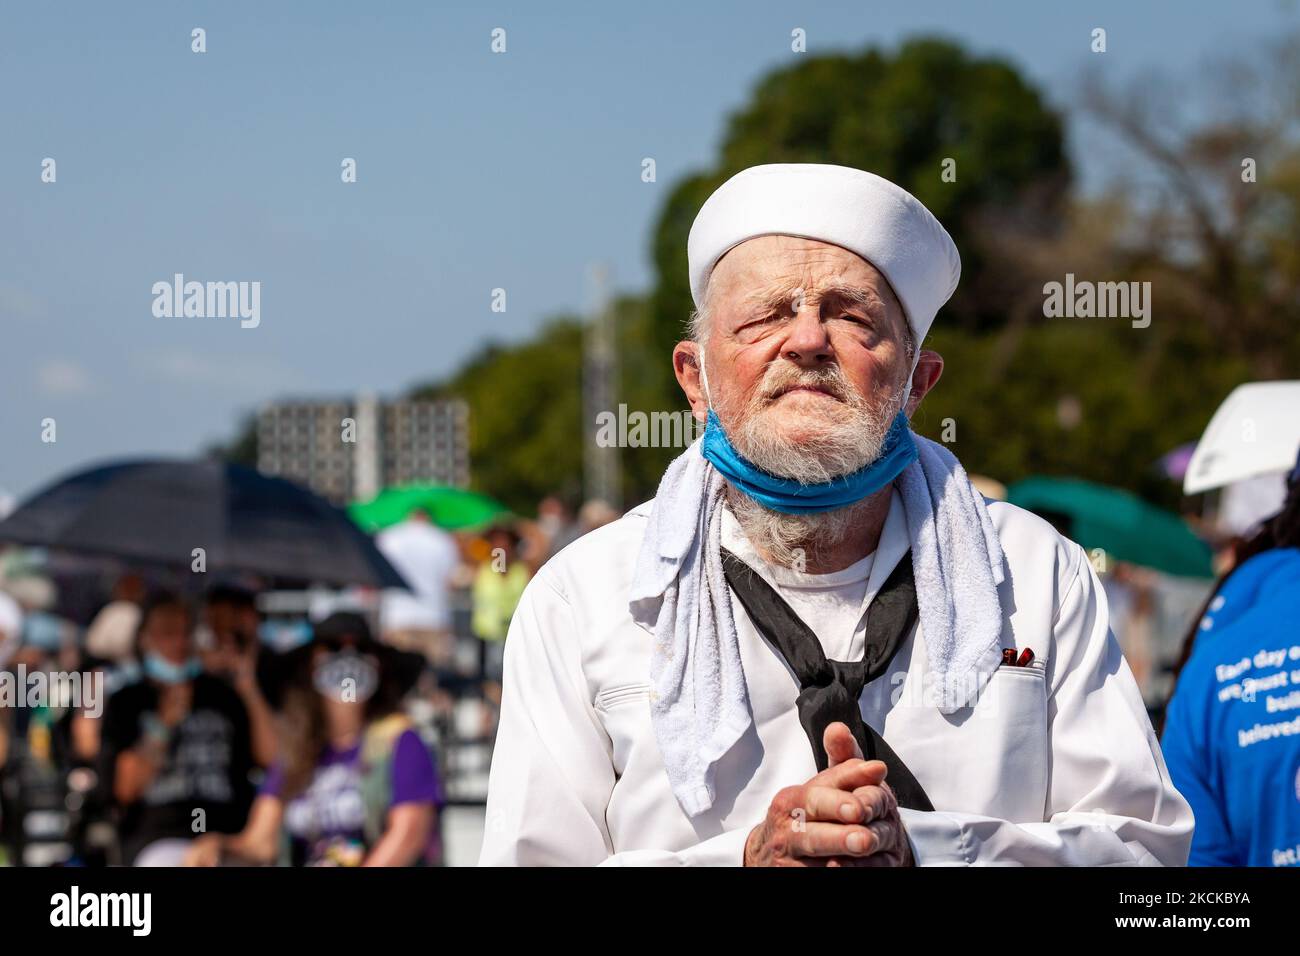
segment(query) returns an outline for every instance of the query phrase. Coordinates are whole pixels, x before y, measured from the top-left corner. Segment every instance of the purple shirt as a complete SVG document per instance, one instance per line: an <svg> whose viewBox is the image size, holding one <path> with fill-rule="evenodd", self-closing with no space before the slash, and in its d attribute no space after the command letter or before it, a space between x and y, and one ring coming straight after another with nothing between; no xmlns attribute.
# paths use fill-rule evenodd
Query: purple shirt
<svg viewBox="0 0 1300 956"><path fill-rule="evenodd" d="M361 744L360 740L354 746L341 750L328 745L317 763L308 787L286 803L283 826L291 841L291 858L294 865L359 865L371 848L365 835L365 812L361 784ZM444 801L441 782L429 751L415 730L407 729L396 738L392 759L392 778L390 808L405 803L427 803L440 807ZM270 770L259 792L263 795L280 797L284 784L283 766L277 762ZM431 838L430 853L437 849L435 833Z"/></svg>

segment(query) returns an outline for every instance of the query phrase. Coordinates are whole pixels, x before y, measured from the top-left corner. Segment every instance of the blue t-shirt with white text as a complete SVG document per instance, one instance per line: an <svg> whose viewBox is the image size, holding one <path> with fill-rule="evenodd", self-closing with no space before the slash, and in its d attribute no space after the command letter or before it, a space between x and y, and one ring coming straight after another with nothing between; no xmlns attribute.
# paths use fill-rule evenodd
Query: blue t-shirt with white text
<svg viewBox="0 0 1300 956"><path fill-rule="evenodd" d="M1162 747L1173 782L1194 809L1195 829L1189 866L1300 866L1300 548L1280 548L1260 554L1238 567L1211 602L1169 707Z"/></svg>

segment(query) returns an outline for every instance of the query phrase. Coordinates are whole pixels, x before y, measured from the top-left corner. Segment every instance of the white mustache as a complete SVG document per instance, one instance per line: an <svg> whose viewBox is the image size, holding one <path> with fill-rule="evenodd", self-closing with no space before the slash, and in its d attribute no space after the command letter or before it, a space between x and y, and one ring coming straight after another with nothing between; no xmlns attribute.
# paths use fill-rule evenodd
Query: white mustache
<svg viewBox="0 0 1300 956"><path fill-rule="evenodd" d="M857 392L843 376L837 367L832 366L823 372L811 372L803 371L792 373L774 366L765 379L775 378L779 381L764 382L763 395L768 402L772 401L789 391L798 388L814 388L843 402L855 404L862 399Z"/></svg>

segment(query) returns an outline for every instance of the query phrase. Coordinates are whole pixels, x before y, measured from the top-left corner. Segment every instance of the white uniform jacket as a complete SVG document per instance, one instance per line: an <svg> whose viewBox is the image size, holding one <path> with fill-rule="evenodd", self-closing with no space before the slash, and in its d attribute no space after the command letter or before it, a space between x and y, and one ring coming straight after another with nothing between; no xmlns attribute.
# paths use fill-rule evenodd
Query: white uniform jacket
<svg viewBox="0 0 1300 956"><path fill-rule="evenodd" d="M1108 626L1107 599L1083 550L1036 516L1003 502L988 506L1005 552L1009 574L999 593L1004 618L1003 647L1034 650L1037 667L1001 666L973 706L946 716L925 699L925 639L919 625L901 647L889 670L866 688L859 702L864 719L883 735L924 787L936 811L900 811L919 865L1184 865L1194 824L1189 806L1173 786L1134 679ZM694 819L683 813L670 788L651 722L648 679L652 637L629 616L628 593L650 503L573 543L542 568L522 597L507 638L501 718L490 777L481 865L741 865L745 840L779 789L809 780L817 768L796 711L797 682L779 654L758 634L733 596L733 609L754 724L718 765L714 808ZM910 546L897 494L884 525L868 584L869 601ZM863 654L864 621L851 635L821 637L831 659L856 660Z"/></svg>

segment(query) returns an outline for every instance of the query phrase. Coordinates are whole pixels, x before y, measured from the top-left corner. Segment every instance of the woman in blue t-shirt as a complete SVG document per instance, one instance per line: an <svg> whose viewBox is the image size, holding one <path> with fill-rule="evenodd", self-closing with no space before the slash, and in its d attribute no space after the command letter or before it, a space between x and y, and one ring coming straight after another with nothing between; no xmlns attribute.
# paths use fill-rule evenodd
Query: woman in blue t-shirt
<svg viewBox="0 0 1300 956"><path fill-rule="evenodd" d="M1192 806L1196 825L1188 864L1206 866L1300 866L1300 461L1288 480L1288 494L1282 510L1245 546L1237 566L1220 582L1188 639L1185 660L1167 712L1162 748L1174 784Z"/></svg>
<svg viewBox="0 0 1300 956"><path fill-rule="evenodd" d="M443 801L441 784L429 749L397 707L401 691L396 653L374 641L362 616L339 612L320 624L311 643L294 653L283 701L284 731L279 759L267 775L242 833L226 836L213 834L198 840L186 859L189 865L216 865L222 862L271 863L306 866L402 866L438 862L436 814Z"/></svg>

